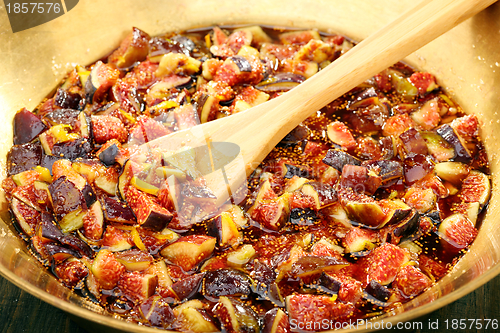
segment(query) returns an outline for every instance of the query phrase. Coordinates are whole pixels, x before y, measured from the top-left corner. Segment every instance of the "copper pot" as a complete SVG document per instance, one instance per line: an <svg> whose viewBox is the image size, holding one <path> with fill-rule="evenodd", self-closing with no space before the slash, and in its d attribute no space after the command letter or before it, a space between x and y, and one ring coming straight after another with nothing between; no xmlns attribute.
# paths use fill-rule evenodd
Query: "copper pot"
<svg viewBox="0 0 500 333"><path fill-rule="evenodd" d="M32 109L48 94L75 64L88 64L110 52L134 25L153 35L175 30L219 24L239 24L252 23L270 25L315 28L337 32L361 40L413 5L411 0L378 1L362 0L318 0L314 1L292 0L229 0L165 0L161 1L113 0L80 1L72 10L52 21L24 31L13 33L6 18L6 8L1 8L0 33L0 111L4 120L0 124L0 147L1 165L5 166L5 156L12 143L12 119L16 111L23 107ZM495 157L500 151L499 139L500 123L497 113L497 101L500 95L500 49L497 45L500 38L498 23L500 3L487 9L408 57L405 61L419 69L436 74L440 83L463 108L468 113L475 113L482 122L482 135L491 163L493 191L488 210L478 236L471 248L450 273L429 290L391 313L377 319L393 323L411 320L444 306L469 293L500 273L500 229L496 225L500 200L496 187L500 174L499 162ZM109 327L126 332L154 332L158 331L113 318L91 302L76 295L64 287L28 253L25 243L12 233L8 221L0 221L0 273L13 283L46 302L92 323L101 323L109 333ZM2 209L8 208L3 198Z"/></svg>

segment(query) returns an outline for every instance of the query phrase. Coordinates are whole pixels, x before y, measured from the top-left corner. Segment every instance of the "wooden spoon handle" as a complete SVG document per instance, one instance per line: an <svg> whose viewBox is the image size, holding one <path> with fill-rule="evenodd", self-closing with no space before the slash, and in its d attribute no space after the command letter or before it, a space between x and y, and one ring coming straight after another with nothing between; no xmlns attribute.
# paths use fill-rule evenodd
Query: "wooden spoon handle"
<svg viewBox="0 0 500 333"><path fill-rule="evenodd" d="M405 57L473 15L495 2L495 0L435 0L424 1L366 39L321 71L287 93L274 100L274 108L270 105L263 104L253 109L247 111L235 120L245 125L227 139L240 145L246 163L261 161L281 139L301 122L313 113L366 80ZM251 172L256 165L249 165L247 173Z"/></svg>

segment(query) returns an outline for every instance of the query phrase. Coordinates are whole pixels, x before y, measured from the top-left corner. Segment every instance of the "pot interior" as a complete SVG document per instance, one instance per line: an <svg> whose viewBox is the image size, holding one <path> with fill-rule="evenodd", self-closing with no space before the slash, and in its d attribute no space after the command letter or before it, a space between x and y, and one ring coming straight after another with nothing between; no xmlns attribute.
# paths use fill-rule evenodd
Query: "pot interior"
<svg viewBox="0 0 500 333"><path fill-rule="evenodd" d="M74 65L91 63L110 52L134 25L153 36L164 32L215 25L258 24L277 26L312 28L340 33L359 41L413 6L414 1L404 0L385 1L355 0L351 1L325 0L306 2L300 0L272 1L217 0L161 1L106 0L102 1L80 1L73 9L57 19L28 30L12 33L4 8L0 9L4 18L0 23L0 111L4 120L0 124L0 147L1 179L5 177L5 157L12 144L12 120L16 111L23 107L31 110L48 94L56 88L57 84ZM439 82L467 113L475 113L482 123L482 135L490 160L493 190L489 206L478 236L470 250L447 276L429 290L397 309L391 316L387 314L378 319L395 323L413 319L447 304L479 287L500 272L500 228L496 227L496 217L499 213L499 197L495 190L499 175L497 135L500 131L500 120L495 106L500 96L500 49L500 22L496 19L500 13L500 4L496 4L457 27L405 59L407 63L421 70L434 73ZM101 315L102 309L67 290L30 255L24 242L13 234L8 215L4 214L0 224L0 273L18 286L49 303L80 317L125 331L150 332L156 331ZM6 201L2 198L2 211L7 209Z"/></svg>

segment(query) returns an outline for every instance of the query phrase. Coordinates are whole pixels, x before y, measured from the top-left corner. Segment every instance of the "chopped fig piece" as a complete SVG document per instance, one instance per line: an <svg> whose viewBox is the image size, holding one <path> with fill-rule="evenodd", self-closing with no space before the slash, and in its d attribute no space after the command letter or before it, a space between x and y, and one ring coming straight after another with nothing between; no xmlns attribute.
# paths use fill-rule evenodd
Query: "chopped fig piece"
<svg viewBox="0 0 500 333"><path fill-rule="evenodd" d="M123 251L115 253L115 257L117 261L124 265L127 270L132 271L143 271L149 268L153 261L153 257L149 254L142 251L138 249L131 249L129 250Z"/></svg>
<svg viewBox="0 0 500 333"><path fill-rule="evenodd" d="M437 201L437 197L433 190L429 188L425 189L420 188L416 187L410 187L403 197L404 202L410 206L416 209L419 213L424 214L431 210L435 207Z"/></svg>
<svg viewBox="0 0 500 333"><path fill-rule="evenodd" d="M416 111L412 112L410 115L413 120L424 130L430 130L436 127L440 123L441 119L440 112L440 108L437 100L433 99L426 102Z"/></svg>
<svg viewBox="0 0 500 333"><path fill-rule="evenodd" d="M232 205L225 211L230 214L233 220L236 224L238 227L242 228L247 226L248 224L248 220L242 208L236 205Z"/></svg>
<svg viewBox="0 0 500 333"><path fill-rule="evenodd" d="M333 272L337 271L349 265L346 261L337 258L325 256L303 256L305 257L298 258L292 265L290 273L294 277L304 278L305 277L318 274L322 272Z"/></svg>
<svg viewBox="0 0 500 333"><path fill-rule="evenodd" d="M341 189L339 192L339 201L347 213L350 219L354 220L371 227L380 228L389 223L394 223L405 217L411 210L405 203L400 200L385 200L376 201L370 197L360 193L356 193L349 189Z"/></svg>
<svg viewBox="0 0 500 333"><path fill-rule="evenodd" d="M414 297L422 293L425 289L429 287L432 283L431 279L424 274L418 269L412 265L407 265L400 270L396 276L392 286L396 289L406 297L409 298Z"/></svg>
<svg viewBox="0 0 500 333"><path fill-rule="evenodd" d="M118 190L120 195L122 199L126 201L126 191L130 184L132 177L142 172L146 167L145 165L142 165L136 162L131 159L127 160L122 169L122 171L118 179Z"/></svg>
<svg viewBox="0 0 500 333"><path fill-rule="evenodd" d="M444 249L451 254L456 254L470 245L475 238L478 232L472 223L463 215L459 213L456 213L444 219L441 223L438 230L440 237L440 242Z"/></svg>
<svg viewBox="0 0 500 333"><path fill-rule="evenodd" d="M38 228L37 233L43 240L52 240L60 242L62 245L67 246L81 254L83 256L92 257L92 252L88 245L78 238L70 234L65 234L61 231L53 220L52 215L46 212L41 213L42 218L40 224Z"/></svg>
<svg viewBox="0 0 500 333"><path fill-rule="evenodd" d="M174 74L185 75L191 75L196 73L200 70L201 66L201 62L191 57L184 54L178 53L165 53L162 57L158 68L155 73L156 77L160 77L167 76Z"/></svg>
<svg viewBox="0 0 500 333"><path fill-rule="evenodd" d="M173 283L164 260L162 259L160 260L155 262L150 265L146 272L149 274L153 274L157 276L158 278L158 287L161 288L166 291L167 290L171 287ZM160 294L162 294L162 291L160 291Z"/></svg>
<svg viewBox="0 0 500 333"><path fill-rule="evenodd" d="M203 282L202 293L211 297L228 296L241 296L245 297L251 294L251 279L244 273L234 269L218 269L220 270L206 272Z"/></svg>
<svg viewBox="0 0 500 333"><path fill-rule="evenodd" d="M234 299L222 296L214 308L214 312L220 321L224 330L229 333L258 333L260 329L259 321L255 312L250 308Z"/></svg>
<svg viewBox="0 0 500 333"><path fill-rule="evenodd" d="M236 97L234 101L234 107L233 112L235 113L243 111L255 106L263 103L267 101L270 97L266 92L260 91L256 89L251 86L247 86Z"/></svg>
<svg viewBox="0 0 500 333"><path fill-rule="evenodd" d="M232 56L226 59L229 60L237 66L237 70L240 72L250 72L252 71L252 67L249 61L245 58L241 56Z"/></svg>
<svg viewBox="0 0 500 333"><path fill-rule="evenodd" d="M72 162L66 159L61 159L54 162L52 169L53 176L54 182L61 177L66 177L68 181L72 182L77 189L81 191L85 188L87 184L85 178L80 175L72 166Z"/></svg>
<svg viewBox="0 0 500 333"><path fill-rule="evenodd" d="M460 162L442 162L434 165L434 170L437 176L442 179L451 183L456 186L460 186L465 178L466 178L470 171L470 167L467 165Z"/></svg>
<svg viewBox="0 0 500 333"><path fill-rule="evenodd" d="M413 156L419 154L426 155L428 152L427 146L425 141L417 130L413 128L410 128L399 136L404 145L404 148L406 152L407 156Z"/></svg>
<svg viewBox="0 0 500 333"><path fill-rule="evenodd" d="M435 260L428 256L424 254L420 254L419 259L419 268L429 276L436 280L442 277L448 272L449 268L446 264L439 261Z"/></svg>
<svg viewBox="0 0 500 333"><path fill-rule="evenodd" d="M14 144L19 145L24 144L30 142L34 139L41 133L47 129L46 125L42 122L40 118L25 108L23 108L15 114L14 119Z"/></svg>
<svg viewBox="0 0 500 333"><path fill-rule="evenodd" d="M260 223L264 227L271 230L276 231L280 230L286 222L288 218L289 213L287 204L280 197L275 199L267 200L261 200L251 207L251 212L250 214L252 219Z"/></svg>
<svg viewBox="0 0 500 333"><path fill-rule="evenodd" d="M81 137L87 139L89 139L94 136L92 130L91 125L91 120L90 116L85 113L86 112L82 111L78 114L78 118Z"/></svg>
<svg viewBox="0 0 500 333"><path fill-rule="evenodd" d="M144 115L140 115L142 116L137 117L136 122L133 127L129 130L130 132L128 140L129 145L134 143L139 145L153 140L157 138L161 137L170 133L170 131L161 123L151 118Z"/></svg>
<svg viewBox="0 0 500 333"><path fill-rule="evenodd" d="M418 89L418 93L422 96L432 91L437 88L438 88L438 86L433 75L429 73L425 72L416 72L412 74L408 80Z"/></svg>
<svg viewBox="0 0 500 333"><path fill-rule="evenodd" d="M315 209L318 210L333 204L337 201L337 197L335 189L331 185L324 184L317 182L306 182L302 187L300 191L305 195L311 197L315 204Z"/></svg>
<svg viewBox="0 0 500 333"><path fill-rule="evenodd" d="M169 304L160 296L156 295L149 298L140 304L139 308L142 315L149 323L152 327L163 328L169 326L175 320L175 316Z"/></svg>
<svg viewBox="0 0 500 333"><path fill-rule="evenodd" d="M131 208L137 218L137 222L143 227L158 231L161 230L169 223L173 216L170 212L161 206L160 206L155 197L141 191L130 185L126 190L125 196L128 204Z"/></svg>
<svg viewBox="0 0 500 333"><path fill-rule="evenodd" d="M265 180L265 181L261 183L256 196L255 199L255 205L264 200L268 200L277 198L277 196L273 189L269 180ZM252 208L250 208L248 212L251 214L252 210Z"/></svg>
<svg viewBox="0 0 500 333"><path fill-rule="evenodd" d="M421 154L405 158L404 163L404 168L405 182L407 185L411 185L423 178L430 173L431 173L434 167L434 163L428 159L425 155L419 155Z"/></svg>
<svg viewBox="0 0 500 333"><path fill-rule="evenodd" d="M55 156L73 161L79 158L89 158L91 154L92 150L92 146L89 141L85 138L77 138L77 139L56 143L52 146L51 153Z"/></svg>
<svg viewBox="0 0 500 333"><path fill-rule="evenodd" d="M28 143L21 145L14 145L9 151L7 155L7 167L8 175L13 175L25 171L30 170L35 167L41 164L42 154L42 147L39 141L34 143Z"/></svg>
<svg viewBox="0 0 500 333"><path fill-rule="evenodd" d="M357 145L354 151L360 159L377 160L381 159L384 155L383 149L379 141L374 139L370 136L361 136L356 139Z"/></svg>
<svg viewBox="0 0 500 333"><path fill-rule="evenodd" d="M103 98L103 96L107 91L110 88L116 83L120 76L119 70L111 66L100 61L98 61L93 67L87 80L85 86L85 99L91 103L99 101Z"/></svg>
<svg viewBox="0 0 500 333"><path fill-rule="evenodd" d="M58 218L62 218L66 215L71 213L77 210L86 208L85 200L82 193L73 182L72 182L65 176L61 176L49 185L49 190L53 206L54 212Z"/></svg>
<svg viewBox="0 0 500 333"><path fill-rule="evenodd" d="M360 164L364 167L368 168L369 172L373 172L381 178L383 184L393 180L403 177L403 167L401 162L393 160L371 160L369 161L364 161Z"/></svg>
<svg viewBox="0 0 500 333"><path fill-rule="evenodd" d="M343 148L350 149L354 148L356 146L356 142L351 132L343 122L335 121L327 125L327 134L329 139L334 143L343 147Z"/></svg>
<svg viewBox="0 0 500 333"><path fill-rule="evenodd" d="M290 179L294 177L294 176L302 178L309 178L311 174L310 170L304 167L301 167L285 163L283 172L284 176L283 177L287 179Z"/></svg>
<svg viewBox="0 0 500 333"><path fill-rule="evenodd" d="M234 31L242 31L249 32L252 36L252 45L254 45L259 46L260 44L267 43L271 42L271 39L264 31L260 26L254 25L256 26L251 26L239 28Z"/></svg>
<svg viewBox="0 0 500 333"><path fill-rule="evenodd" d="M384 241L389 242L393 244L398 244L402 238L408 238L412 239L416 237L419 227L420 218L420 214L415 210L413 210L402 219L396 223L387 226L379 232L386 235Z"/></svg>
<svg viewBox="0 0 500 333"><path fill-rule="evenodd" d="M471 155L466 146L466 145L462 139L449 124L445 124L437 128L437 133L445 140L454 147L456 155L454 161L460 162L467 163L472 159Z"/></svg>
<svg viewBox="0 0 500 333"><path fill-rule="evenodd" d="M478 216L481 210L481 206L479 202L460 202L452 205L452 211L454 212L463 214L475 227L476 225L478 217Z"/></svg>
<svg viewBox="0 0 500 333"><path fill-rule="evenodd" d="M356 192L365 193L369 195L373 195L382 183L382 178L374 172L363 166L344 165L340 182L340 186L346 188L351 188Z"/></svg>
<svg viewBox="0 0 500 333"><path fill-rule="evenodd" d="M183 300L190 299L197 295L201 287L202 283L205 273L201 273L199 274L195 274L182 279L172 284L171 288L178 300L182 301Z"/></svg>
<svg viewBox="0 0 500 333"><path fill-rule="evenodd" d="M392 292L386 287L382 285L378 282L374 280L371 280L365 289L366 293L367 293L372 296L378 300L382 302L387 302L392 294Z"/></svg>
<svg viewBox="0 0 500 333"><path fill-rule="evenodd" d="M344 252L344 248L335 244L330 240L324 237L323 237L311 247L311 255L316 256L323 256L338 257L339 254L343 254Z"/></svg>
<svg viewBox="0 0 500 333"><path fill-rule="evenodd" d="M335 186L339 178L339 172L334 168L329 166L321 175L319 181L326 184L331 186Z"/></svg>
<svg viewBox="0 0 500 333"><path fill-rule="evenodd" d="M287 91L297 86L301 83L306 79L303 75L291 73L278 73L273 76L261 82L254 87L264 92L270 93L280 91Z"/></svg>
<svg viewBox="0 0 500 333"><path fill-rule="evenodd" d="M284 311L279 308L274 308L266 312L264 316L263 321L264 325L262 329L262 333L285 333L290 332L290 326L289 319L287 315Z"/></svg>
<svg viewBox="0 0 500 333"><path fill-rule="evenodd" d="M340 301L355 304L361 299L362 295L362 291L361 282L360 282L353 278L340 273L326 272L327 273L322 273L318 281L319 286L321 286L320 290L325 291L332 294L337 294Z"/></svg>
<svg viewBox="0 0 500 333"><path fill-rule="evenodd" d="M80 126L78 117L81 112L77 110L73 109L56 109L44 115L43 120L47 123L52 127L56 127L56 125L70 125L68 126L59 126L56 128L63 129L67 129L73 131L73 129L77 129Z"/></svg>
<svg viewBox="0 0 500 333"><path fill-rule="evenodd" d="M21 228L24 233L28 236L32 236L35 232L35 230L41 220L40 213L36 210L30 207L24 203L13 197L11 204L11 209L15 217L17 222Z"/></svg>
<svg viewBox="0 0 500 333"><path fill-rule="evenodd" d="M128 298L134 302L140 302L153 295L155 291L157 285L158 279L156 275L146 274L138 272L124 272L120 277L118 281L117 285L121 292Z"/></svg>
<svg viewBox="0 0 500 333"><path fill-rule="evenodd" d="M64 147L68 145L68 143L80 138L79 134L77 133L70 132L71 126L63 124L60 124L53 126L48 130L39 135L39 139L42 146L46 155L52 155L62 157L58 154L68 152L66 153L71 153L71 149L64 149ZM52 153L53 147L58 144L57 148L58 152L57 154Z"/></svg>
<svg viewBox="0 0 500 333"><path fill-rule="evenodd" d="M318 32L314 30L304 30L302 31L298 31L286 32L279 35L280 42L283 44L288 45L293 44L304 45L308 43L311 39L321 40L321 38Z"/></svg>
<svg viewBox="0 0 500 333"><path fill-rule="evenodd" d="M204 260L211 256L216 244L216 238L202 235L191 235L179 238L178 240L164 248L161 252L161 255L176 265L180 266L185 271L189 271Z"/></svg>
<svg viewBox="0 0 500 333"><path fill-rule="evenodd" d="M101 249L97 254L92 264L91 269L92 273L95 277L101 286L105 289L111 289L115 287L126 269L122 264L117 261L112 252L105 249Z"/></svg>
<svg viewBox="0 0 500 333"><path fill-rule="evenodd" d="M40 166L36 166L33 170L29 170L13 175L12 179L16 184L18 186L32 185L36 181L43 181L47 183L52 183L52 177L48 169Z"/></svg>
<svg viewBox="0 0 500 333"><path fill-rule="evenodd" d="M83 224L84 233L86 237L92 240L98 240L102 237L104 225L104 218L101 205L99 201L95 201L90 207L83 218Z"/></svg>
<svg viewBox="0 0 500 333"><path fill-rule="evenodd" d="M409 259L409 254L406 250L389 243L385 243L374 249L365 259L364 265L366 265L367 281L374 280L383 285L387 285L393 281L398 271Z"/></svg>
<svg viewBox="0 0 500 333"><path fill-rule="evenodd" d="M323 159L322 162L336 169L337 171L342 172L344 165L353 165L357 166L361 165L361 161L354 157L343 151L334 149L328 150L326 155Z"/></svg>
<svg viewBox="0 0 500 333"><path fill-rule="evenodd" d="M182 105L178 108L174 109L174 114L177 126L178 126L179 130L188 129L200 124L200 120L196 111L191 103Z"/></svg>
<svg viewBox="0 0 500 333"><path fill-rule="evenodd" d="M258 58L251 56L248 59L241 56L228 57L218 68L213 78L217 82L223 82L230 86L234 86L238 84L248 84L255 85L262 81L263 77L263 64ZM249 68L249 64L251 68L251 71L245 71ZM258 86L256 86L257 90Z"/></svg>
<svg viewBox="0 0 500 333"><path fill-rule="evenodd" d="M109 168L105 169L101 169L99 173L96 177L94 181L94 185L108 194L108 195L115 196L117 191L118 178L119 178L118 172L113 168Z"/></svg>
<svg viewBox="0 0 500 333"><path fill-rule="evenodd" d="M414 121L406 114L398 114L388 118L384 125L382 134L387 137L394 135L395 136L399 136L407 130L415 125Z"/></svg>
<svg viewBox="0 0 500 333"><path fill-rule="evenodd" d="M180 326L181 330L197 333L218 332L221 330L214 325L214 321L207 313L204 305L201 301L197 300L191 300L180 305L174 308L174 313Z"/></svg>
<svg viewBox="0 0 500 333"><path fill-rule="evenodd" d="M379 201L379 203L386 215L386 217L380 227L389 224L393 224L403 219L409 215L412 210L409 206L405 204L402 200L398 199L389 200L387 199L383 199Z"/></svg>
<svg viewBox="0 0 500 333"><path fill-rule="evenodd" d="M354 307L352 304L344 303L335 301L332 297L328 296L305 294L294 294L286 297L286 307L291 323L294 322L301 328L301 331L318 331L321 323L325 321L330 322L330 320L339 320L347 317L352 314Z"/></svg>
<svg viewBox="0 0 500 333"><path fill-rule="evenodd" d="M238 249L228 254L227 259L228 264L232 266L233 267L240 267L244 265L249 262L252 257L256 254L256 252L253 246L249 244L245 244Z"/></svg>
<svg viewBox="0 0 500 333"><path fill-rule="evenodd" d="M130 184L136 188L136 189L141 191L152 195L157 196L158 192L159 192L159 188L141 179L136 176L133 176L130 181Z"/></svg>
<svg viewBox="0 0 500 333"><path fill-rule="evenodd" d="M217 241L219 247L223 248L227 246L235 247L243 241L242 236L238 230L238 227L233 220L232 216L228 212L224 212L217 216L211 223L211 227L216 235Z"/></svg>
<svg viewBox="0 0 500 333"><path fill-rule="evenodd" d="M54 97L54 104L64 109L71 109L78 110L81 105L80 102L82 101L82 97L79 93L73 92L59 88L56 93Z"/></svg>
<svg viewBox="0 0 500 333"><path fill-rule="evenodd" d="M109 250L109 251L116 252L130 249L133 245L133 241L132 241L129 233L125 231L111 225L108 225L105 232L101 242L101 246Z"/></svg>
<svg viewBox="0 0 500 333"><path fill-rule="evenodd" d="M349 109L354 110L359 108L368 106L372 104L376 104L379 103L378 95L376 91L373 87L370 87L370 88L363 90L352 97L352 99L349 104Z"/></svg>
<svg viewBox="0 0 500 333"><path fill-rule="evenodd" d="M54 243L48 243L44 245L47 252L52 260L57 264L58 264L70 258L81 258L82 256L77 252L71 249L58 245Z"/></svg>
<svg viewBox="0 0 500 333"><path fill-rule="evenodd" d="M208 187L204 185L200 186L195 185L191 183L190 185L182 188L181 193L181 197L185 200L202 204L205 203L214 203L217 198Z"/></svg>
<svg viewBox="0 0 500 333"><path fill-rule="evenodd" d="M449 194L447 188L444 186L442 182L434 173L430 173L425 177L413 184L412 187L415 187L423 189L432 189L436 195L440 198L444 198L448 196Z"/></svg>
<svg viewBox="0 0 500 333"><path fill-rule="evenodd" d="M79 282L87 276L89 271L85 264L82 261L75 258L70 258L55 266L54 271L56 275L67 287L71 288L75 288Z"/></svg>
<svg viewBox="0 0 500 333"><path fill-rule="evenodd" d="M345 252L351 253L358 252L366 250L371 250L376 247L375 243L378 241L378 237L377 233L371 230L357 227L353 227L345 236L343 240L345 247Z"/></svg>
<svg viewBox="0 0 500 333"><path fill-rule="evenodd" d="M375 200L368 196L361 193L356 193L351 189L345 188L339 190L338 194L339 196L339 201L347 213L350 219L371 226L376 227L385 222L386 215L379 204Z"/></svg>
<svg viewBox="0 0 500 333"><path fill-rule="evenodd" d="M115 64L117 68L126 68L132 66L135 62L144 60L149 52L149 44L150 36L146 33L138 28L134 27L131 33L121 42L120 47L111 54L108 58L108 62L111 64Z"/></svg>
<svg viewBox="0 0 500 333"><path fill-rule="evenodd" d="M125 203L121 202L115 198L106 196L102 196L100 200L102 200L102 206L105 217L107 221L126 224L136 224L136 219L133 212L129 206Z"/></svg>
<svg viewBox="0 0 500 333"><path fill-rule="evenodd" d="M395 71L396 70L391 70L391 79L393 87L395 88L398 94L399 94L408 101L412 101L416 97L418 93L418 89L406 78L399 72Z"/></svg>
<svg viewBox="0 0 500 333"><path fill-rule="evenodd" d="M83 227L84 222L83 222L85 217L87 213L85 210L81 209L76 209L78 210L74 210L67 214L59 220L59 225L61 229L62 232L67 233L72 232L79 229Z"/></svg>
<svg viewBox="0 0 500 333"><path fill-rule="evenodd" d="M103 144L110 140L114 139L121 143L126 142L128 137L128 133L123 122L119 118L109 115L92 115L91 119L92 123L93 134L95 142L99 144Z"/></svg>
<svg viewBox="0 0 500 333"><path fill-rule="evenodd" d="M150 43L149 56L150 59L155 59L160 56L166 53L183 53L189 56L195 48L195 43L189 38L181 35L177 35L167 39L160 37L154 37L150 39Z"/></svg>
<svg viewBox="0 0 500 333"><path fill-rule="evenodd" d="M463 181L461 190L458 195L464 202L479 202L482 208L489 200L491 191L491 187L489 177L485 174L476 170L472 170Z"/></svg>
<svg viewBox="0 0 500 333"><path fill-rule="evenodd" d="M447 161L453 159L456 155L455 150L452 145L439 135L437 133L428 131L424 131L419 133L424 139L427 146L428 151L436 160L440 162Z"/></svg>
<svg viewBox="0 0 500 333"><path fill-rule="evenodd" d="M479 135L479 121L476 115L472 114L457 118L450 124L457 134L466 140L470 140L473 139Z"/></svg>
<svg viewBox="0 0 500 333"><path fill-rule="evenodd" d="M209 95L205 95L200 98L198 102L201 108L200 117L200 122L203 123L214 120L220 107L219 102L219 101L215 96Z"/></svg>

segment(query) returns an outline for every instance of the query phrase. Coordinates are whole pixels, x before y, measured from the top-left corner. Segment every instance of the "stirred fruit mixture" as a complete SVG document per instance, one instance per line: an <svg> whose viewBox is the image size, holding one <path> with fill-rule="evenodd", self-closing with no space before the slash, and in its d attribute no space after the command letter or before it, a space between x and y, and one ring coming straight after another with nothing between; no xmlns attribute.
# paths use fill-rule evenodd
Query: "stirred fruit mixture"
<svg viewBox="0 0 500 333"><path fill-rule="evenodd" d="M3 183L15 226L35 256L54 273L63 284L99 304L115 316L147 326L193 332L283 332L341 327L338 323L367 319L394 309L428 289L450 269L474 240L491 192L487 157L480 139L478 118L465 114L443 91L432 74L415 71L401 63L381 72L310 117L286 136L248 179L249 193L241 203L226 203L216 215L204 219L202 213L215 199L194 165L199 157L190 149L176 154L151 152L135 159L141 145L159 137L245 110L285 93L321 70L354 46L343 36L308 30L287 30L252 26L230 29L211 28L153 37L135 27L112 54L89 66L76 66L52 95L31 111L22 108L14 117L14 145L8 154L7 177ZM331 325L318 327L319 322Z"/></svg>

